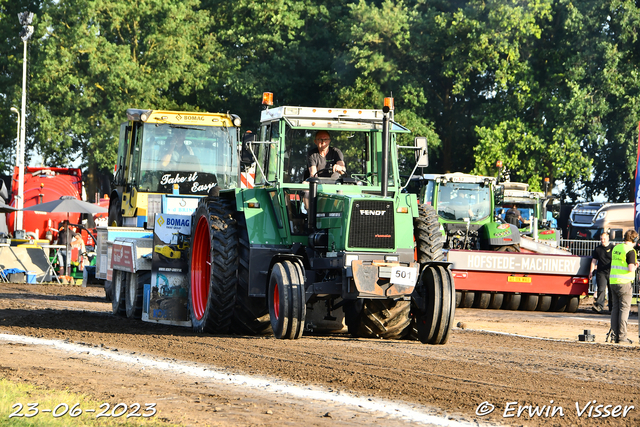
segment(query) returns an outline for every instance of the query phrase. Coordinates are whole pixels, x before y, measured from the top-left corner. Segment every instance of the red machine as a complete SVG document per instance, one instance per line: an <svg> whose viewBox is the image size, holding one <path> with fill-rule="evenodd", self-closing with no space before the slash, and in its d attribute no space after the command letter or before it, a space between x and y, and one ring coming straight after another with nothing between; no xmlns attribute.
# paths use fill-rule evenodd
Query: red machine
<svg viewBox="0 0 640 427"><path fill-rule="evenodd" d="M73 196L82 201L83 186L80 168L30 167L25 167L24 176L24 208L42 203L56 200L63 196ZM66 213L47 213L24 211L23 216L23 226L26 232L38 239L52 240L57 238L58 223L68 218ZM16 197L18 193L18 167L15 167L12 179L12 185L9 205L16 207ZM13 234L15 225L15 213L7 214L7 224L9 232ZM68 217L71 224L80 224L82 214L76 213L70 213Z"/></svg>
<svg viewBox="0 0 640 427"><path fill-rule="evenodd" d="M566 255L557 255L488 251L449 250L447 254L447 261L452 263L451 269L455 278L457 305L464 308L474 307L479 308L504 308L513 310L544 311L558 311L575 312L578 308L580 296L588 294L590 257L585 257Z"/></svg>

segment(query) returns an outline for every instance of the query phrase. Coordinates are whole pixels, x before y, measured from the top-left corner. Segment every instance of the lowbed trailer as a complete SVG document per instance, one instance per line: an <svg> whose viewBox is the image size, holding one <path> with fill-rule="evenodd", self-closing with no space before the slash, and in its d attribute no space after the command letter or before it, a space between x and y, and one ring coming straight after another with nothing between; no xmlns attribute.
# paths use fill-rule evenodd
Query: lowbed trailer
<svg viewBox="0 0 640 427"><path fill-rule="evenodd" d="M456 305L463 308L469 307L537 311L559 311L576 312L579 302L579 296L588 294L590 257L483 251L450 250L447 254L447 261L452 263L452 271L456 282Z"/></svg>

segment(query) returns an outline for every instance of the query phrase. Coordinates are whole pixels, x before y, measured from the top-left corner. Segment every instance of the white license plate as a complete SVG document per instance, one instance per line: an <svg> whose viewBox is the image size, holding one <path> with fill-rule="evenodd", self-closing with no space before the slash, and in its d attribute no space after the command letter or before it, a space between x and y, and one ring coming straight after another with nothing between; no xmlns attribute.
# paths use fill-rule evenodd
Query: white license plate
<svg viewBox="0 0 640 427"><path fill-rule="evenodd" d="M391 276L390 281L392 284L396 284L408 286L415 286L417 279L417 269L410 267L393 266L391 270Z"/></svg>

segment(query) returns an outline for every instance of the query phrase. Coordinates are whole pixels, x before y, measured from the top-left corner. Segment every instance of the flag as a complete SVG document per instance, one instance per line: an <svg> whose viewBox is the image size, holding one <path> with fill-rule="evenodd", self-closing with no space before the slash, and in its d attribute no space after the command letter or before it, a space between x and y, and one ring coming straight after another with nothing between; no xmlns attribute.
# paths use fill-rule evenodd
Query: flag
<svg viewBox="0 0 640 427"><path fill-rule="evenodd" d="M640 174L638 173L638 169L640 166L640 123L639 121L638 130L638 141L637 160L635 176L635 186L634 188L635 192L634 196L635 201L634 206L634 229L638 232L640 229Z"/></svg>

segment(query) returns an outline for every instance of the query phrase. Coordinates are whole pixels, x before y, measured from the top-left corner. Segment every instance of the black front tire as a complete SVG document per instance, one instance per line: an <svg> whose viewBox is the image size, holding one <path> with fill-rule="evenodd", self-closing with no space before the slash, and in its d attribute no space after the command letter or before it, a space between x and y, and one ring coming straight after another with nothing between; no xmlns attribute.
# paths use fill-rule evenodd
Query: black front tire
<svg viewBox="0 0 640 427"><path fill-rule="evenodd" d="M422 301L422 306L415 305L420 310L416 317L416 321L419 340L425 344L443 345L447 342L454 322L455 310L455 290L452 273L449 269L439 265L426 267L421 275L417 291Z"/></svg>

